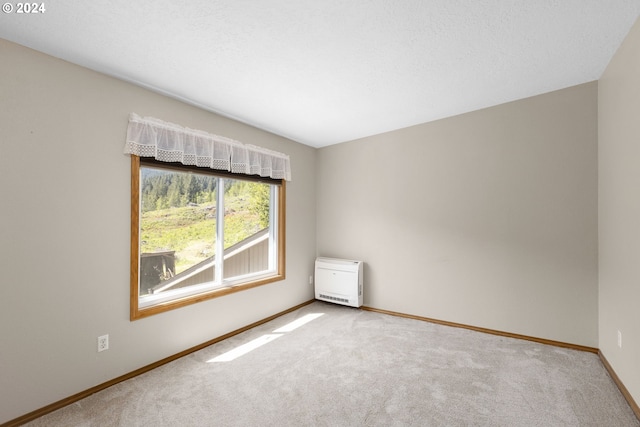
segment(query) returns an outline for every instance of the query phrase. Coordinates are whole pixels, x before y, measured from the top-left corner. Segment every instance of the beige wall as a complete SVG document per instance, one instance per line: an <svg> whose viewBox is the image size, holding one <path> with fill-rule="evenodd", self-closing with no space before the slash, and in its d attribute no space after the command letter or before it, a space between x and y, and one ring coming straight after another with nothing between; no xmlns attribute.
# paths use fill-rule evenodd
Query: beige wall
<svg viewBox="0 0 640 427"><path fill-rule="evenodd" d="M0 423L19 416L313 298L312 288L308 283L316 253L315 230L315 164L316 150L105 76L0 40L0 229ZM129 112L154 117L288 153L292 162L293 181L287 184L287 280L133 322L129 321L130 160L122 154ZM111 350L97 354L97 336L109 333Z"/></svg>
<svg viewBox="0 0 640 427"><path fill-rule="evenodd" d="M365 260L365 305L389 310L582 345L598 347L597 296L597 83L591 83L454 117L320 149L318 157L317 218L318 255Z"/></svg>
<svg viewBox="0 0 640 427"><path fill-rule="evenodd" d="M599 292L599 347L637 403L640 403L640 179L640 21L637 21L604 73L599 83ZM617 331L622 332L622 349L617 346Z"/></svg>

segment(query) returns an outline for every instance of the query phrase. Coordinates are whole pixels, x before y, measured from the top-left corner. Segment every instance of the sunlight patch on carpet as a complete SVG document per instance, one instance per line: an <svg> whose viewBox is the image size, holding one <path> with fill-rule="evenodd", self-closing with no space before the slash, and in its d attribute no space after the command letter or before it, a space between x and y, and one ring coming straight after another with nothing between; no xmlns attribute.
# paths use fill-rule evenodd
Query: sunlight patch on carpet
<svg viewBox="0 0 640 427"><path fill-rule="evenodd" d="M310 322L323 315L325 313L310 313L283 326L273 331L273 334L266 334L245 344L239 346L227 352L207 361L207 363L220 362L227 362L235 360L235 359L280 337L285 333L290 332Z"/></svg>
<svg viewBox="0 0 640 427"><path fill-rule="evenodd" d="M207 363L218 362L226 362L231 361L257 348L282 336L282 334L266 334L247 343L235 348L232 350L207 361Z"/></svg>
<svg viewBox="0 0 640 427"><path fill-rule="evenodd" d="M273 333L284 333L292 331L305 324L316 319L325 313L310 313L288 324L273 331Z"/></svg>

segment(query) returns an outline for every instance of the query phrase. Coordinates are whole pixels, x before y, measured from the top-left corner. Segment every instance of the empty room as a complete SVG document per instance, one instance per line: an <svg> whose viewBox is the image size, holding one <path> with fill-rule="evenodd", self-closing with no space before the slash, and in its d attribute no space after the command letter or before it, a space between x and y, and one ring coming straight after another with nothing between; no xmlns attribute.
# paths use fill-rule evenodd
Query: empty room
<svg viewBox="0 0 640 427"><path fill-rule="evenodd" d="M229 426L233 425L640 426L640 197L640 0L324 1L64 1L31 3L5 2L0 17L0 254L0 426ZM324 261L356 280L353 296L335 287Z"/></svg>

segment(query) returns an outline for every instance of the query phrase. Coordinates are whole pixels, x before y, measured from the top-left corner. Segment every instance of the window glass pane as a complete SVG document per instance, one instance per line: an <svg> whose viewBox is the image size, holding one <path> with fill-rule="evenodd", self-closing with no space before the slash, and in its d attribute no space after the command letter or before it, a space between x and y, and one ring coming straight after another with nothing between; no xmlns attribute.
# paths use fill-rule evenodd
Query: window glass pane
<svg viewBox="0 0 640 427"><path fill-rule="evenodd" d="M142 166L140 170L140 281L139 296L155 294L213 281L216 243L216 201L217 177L208 175Z"/></svg>
<svg viewBox="0 0 640 427"><path fill-rule="evenodd" d="M224 204L224 257L223 278L227 279L252 273L256 273L269 270L270 253L273 249L271 243L271 184L224 178L225 191Z"/></svg>

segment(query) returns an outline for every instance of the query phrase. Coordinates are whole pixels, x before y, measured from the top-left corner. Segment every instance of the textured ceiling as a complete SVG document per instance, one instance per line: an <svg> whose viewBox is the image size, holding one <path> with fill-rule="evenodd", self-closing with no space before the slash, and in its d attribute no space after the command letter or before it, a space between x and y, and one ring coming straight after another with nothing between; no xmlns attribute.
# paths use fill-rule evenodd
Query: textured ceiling
<svg viewBox="0 0 640 427"><path fill-rule="evenodd" d="M640 13L640 0L227 0L60 0L45 3L45 14L0 14L0 37L66 60L108 74L309 145L319 147L418 124L598 79Z"/></svg>

